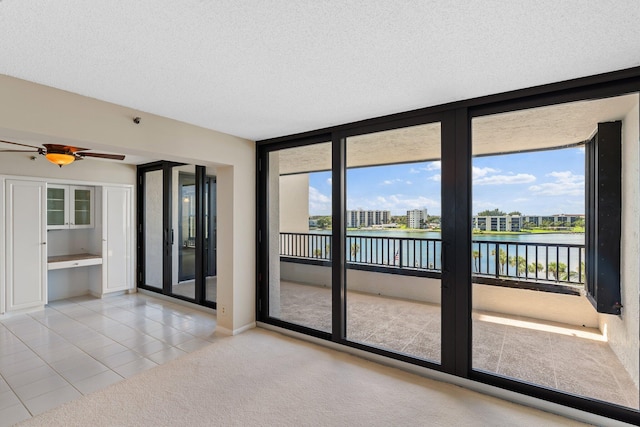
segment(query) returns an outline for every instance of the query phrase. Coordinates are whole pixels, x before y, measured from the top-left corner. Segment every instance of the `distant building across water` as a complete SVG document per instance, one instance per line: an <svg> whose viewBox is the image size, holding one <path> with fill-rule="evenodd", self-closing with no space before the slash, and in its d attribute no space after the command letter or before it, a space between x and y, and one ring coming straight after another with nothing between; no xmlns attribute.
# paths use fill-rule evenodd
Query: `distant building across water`
<svg viewBox="0 0 640 427"><path fill-rule="evenodd" d="M371 227L375 225L391 224L391 211L375 210L347 210L347 228Z"/></svg>
<svg viewBox="0 0 640 427"><path fill-rule="evenodd" d="M428 214L426 207L425 209L416 209L407 211L407 227L414 229L427 228Z"/></svg>
<svg viewBox="0 0 640 427"><path fill-rule="evenodd" d="M570 215L564 214L556 214L548 216L525 216L513 215L491 216L474 216L472 225L474 229L482 231L512 231L516 232L528 227L548 227L552 228L571 227L575 226L578 220L584 220L585 214L574 214Z"/></svg>

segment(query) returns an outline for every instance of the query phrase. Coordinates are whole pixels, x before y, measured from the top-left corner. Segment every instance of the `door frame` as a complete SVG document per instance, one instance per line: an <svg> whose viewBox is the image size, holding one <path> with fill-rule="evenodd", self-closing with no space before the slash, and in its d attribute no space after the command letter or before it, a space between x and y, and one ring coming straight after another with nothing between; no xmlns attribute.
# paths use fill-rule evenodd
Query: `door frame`
<svg viewBox="0 0 640 427"><path fill-rule="evenodd" d="M176 242L176 230L173 230L172 203L172 186L173 182L172 171L174 167L184 166L184 163L165 161L158 161L137 166L137 202L137 287L142 289L211 308L216 309L216 302L206 299L204 269L205 256L203 231L204 229L204 182L206 175L206 167L195 165L196 193L196 245L195 268L195 286L194 299L172 293L173 282L172 278L173 246ZM145 280L145 210L144 194L145 188L145 173L161 170L163 175L162 227L163 231L162 289L146 285Z"/></svg>

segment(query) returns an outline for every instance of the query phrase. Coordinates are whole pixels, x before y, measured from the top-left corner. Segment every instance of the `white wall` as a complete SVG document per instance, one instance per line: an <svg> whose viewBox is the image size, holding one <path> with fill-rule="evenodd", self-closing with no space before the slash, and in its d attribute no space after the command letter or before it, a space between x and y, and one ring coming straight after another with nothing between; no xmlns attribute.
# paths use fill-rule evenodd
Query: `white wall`
<svg viewBox="0 0 640 427"><path fill-rule="evenodd" d="M148 157L219 167L218 182L219 231L218 238L218 303L226 306L226 316L218 316L218 326L222 331L235 333L255 325L255 142L192 125L6 76L0 76L0 138L36 142L62 143L125 154L137 154ZM74 165L88 168L82 179L91 180L97 163L87 160ZM104 182L117 182L119 174L108 173ZM72 170L71 166L60 169L60 173L80 173ZM131 119L137 115L143 118L138 126ZM0 170L1 173L12 174L12 170Z"/></svg>
<svg viewBox="0 0 640 427"><path fill-rule="evenodd" d="M600 314L600 329L607 334L610 346L635 381L636 386L639 386L640 354L640 269L639 265L640 253L640 175L639 171L640 159L640 110L637 102L635 106L623 119L622 174L622 208L621 251L621 302L623 306L621 316Z"/></svg>
<svg viewBox="0 0 640 427"><path fill-rule="evenodd" d="M309 174L296 174L294 175L284 175L279 177L279 202L280 232L305 233L309 231L308 223L309 217Z"/></svg>

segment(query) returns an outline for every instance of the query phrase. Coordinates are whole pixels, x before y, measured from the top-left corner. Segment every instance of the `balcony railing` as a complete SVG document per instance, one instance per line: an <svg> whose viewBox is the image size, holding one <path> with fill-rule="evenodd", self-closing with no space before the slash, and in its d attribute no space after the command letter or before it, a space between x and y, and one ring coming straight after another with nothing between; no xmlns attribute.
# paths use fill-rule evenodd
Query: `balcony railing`
<svg viewBox="0 0 640 427"><path fill-rule="evenodd" d="M585 248L584 244L542 243L507 241L472 240L472 273L474 277L527 282L560 284L576 286L583 286L585 281ZM346 261L350 266L363 267L368 266L398 270L440 273L442 269L441 239L382 236L348 235L346 239ZM280 233L280 256L304 260L331 261L331 235L307 233Z"/></svg>

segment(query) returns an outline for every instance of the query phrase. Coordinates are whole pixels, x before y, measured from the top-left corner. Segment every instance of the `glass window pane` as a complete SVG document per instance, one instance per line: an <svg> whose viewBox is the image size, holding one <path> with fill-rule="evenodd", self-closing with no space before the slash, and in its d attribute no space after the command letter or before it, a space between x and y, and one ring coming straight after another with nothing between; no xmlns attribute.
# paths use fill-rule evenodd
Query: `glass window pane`
<svg viewBox="0 0 640 427"><path fill-rule="evenodd" d="M346 249L347 339L438 363L441 359L441 238L440 225L441 203L440 163L441 153L441 127L439 122L347 138L347 245Z"/></svg>
<svg viewBox="0 0 640 427"><path fill-rule="evenodd" d="M195 165L190 165L172 167L172 199L173 203L172 210L172 258L173 262L172 275L172 293L194 299L195 295L195 271L196 245L196 202L195 179Z"/></svg>
<svg viewBox="0 0 640 427"><path fill-rule="evenodd" d="M268 200L269 206L269 313L271 317L327 332L331 332L331 223L331 142L275 151L269 154Z"/></svg>
<svg viewBox="0 0 640 427"><path fill-rule="evenodd" d="M47 225L52 226L60 226L65 224L65 193L63 188L51 188L47 188Z"/></svg>
<svg viewBox="0 0 640 427"><path fill-rule="evenodd" d="M216 193L217 187L215 176L209 175L209 171L207 171L208 175L205 179L205 189L204 193L205 197L204 205L205 211L205 257L205 300L215 302L217 297L217 262L216 264L217 226Z"/></svg>
<svg viewBox="0 0 640 427"><path fill-rule="evenodd" d="M472 122L473 177L472 262L473 282L472 365L475 369L569 393L638 409L639 336L638 331L638 290L639 276L637 247L639 199L638 152L639 114L637 93L613 98L570 103L474 118ZM596 220L585 207L586 185L595 175L595 169L586 167L585 153L590 152L599 124L619 120L622 125L622 169L609 171L622 177L621 280L614 285L622 288L621 315L605 314L597 310L587 294L595 278L588 275L588 243L585 239L585 229L594 226Z"/></svg>
<svg viewBox="0 0 640 427"><path fill-rule="evenodd" d="M161 289L163 286L163 175L163 170L156 170L154 171L146 172L144 176L144 221L145 251L145 285Z"/></svg>

